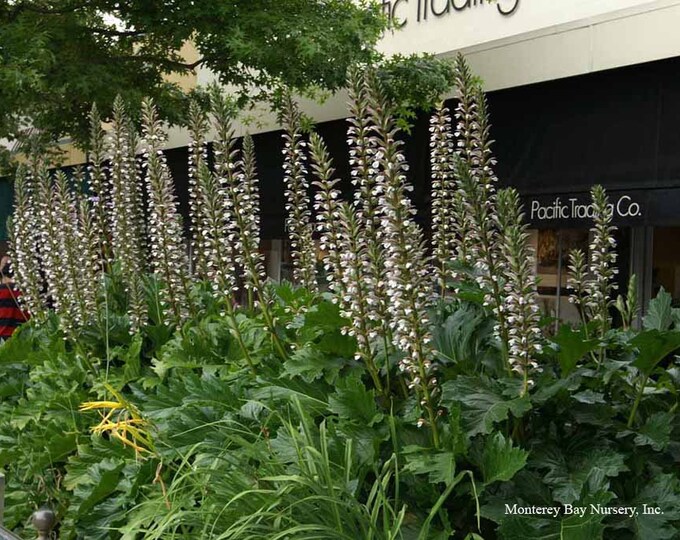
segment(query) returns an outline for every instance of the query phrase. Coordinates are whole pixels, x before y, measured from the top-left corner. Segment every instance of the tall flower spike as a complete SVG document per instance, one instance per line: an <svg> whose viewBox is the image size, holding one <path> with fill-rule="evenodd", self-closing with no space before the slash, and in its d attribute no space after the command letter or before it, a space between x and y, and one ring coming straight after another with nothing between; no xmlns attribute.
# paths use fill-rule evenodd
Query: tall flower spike
<svg viewBox="0 0 680 540"><path fill-rule="evenodd" d="M236 148L232 123L234 112L233 102L223 93L215 93L212 97L212 112L217 136L214 143L215 157L215 190L219 185L220 205L214 212L210 201L210 215L214 225L212 240L215 244L214 253L219 253L220 260L215 262L219 286L224 288L227 296L225 305L226 313L231 322L232 331L251 370L256 372L251 356L243 341L236 316L235 306L238 274L243 278L250 304L254 307L253 294L257 295L262 314L280 358L286 358L286 353L276 333L274 320L270 308L271 300L265 284L266 276L263 259L259 249L259 197L253 141L248 135L243 142L243 161L238 159L239 153ZM203 188L201 193L209 193Z"/></svg>
<svg viewBox="0 0 680 540"><path fill-rule="evenodd" d="M364 278L369 282L367 313L383 342L386 356L388 355L392 338L389 309L390 300L387 291L387 272L385 264L386 254L382 239L381 219L378 207L379 195L376 190L378 170L372 167L376 151L375 141L371 136L371 116L367 91L364 82L364 73L359 67L350 71L348 81L349 109L351 115L348 119L348 140L352 183L355 187L355 205L359 220L363 226L369 265Z"/></svg>
<svg viewBox="0 0 680 540"><path fill-rule="evenodd" d="M41 320L45 318L47 314L42 287L40 257L38 251L39 247L39 237L36 226L36 210L33 205L30 183L25 168L20 166L17 171L14 187L14 208L11 220L8 224L10 251L10 256L14 270L15 278L19 288L23 292L20 301L34 319Z"/></svg>
<svg viewBox="0 0 680 540"><path fill-rule="evenodd" d="M497 215L502 238L501 250L505 267L504 303L508 326L508 359L513 371L519 373L523 380L521 395L526 394L534 383L530 377L532 373L541 371L535 356L542 351L540 323L540 308L537 301L537 284L534 268L535 256L529 244L529 236L526 231L527 225L523 224L523 215L517 191L512 188L498 191L497 204Z"/></svg>
<svg viewBox="0 0 680 540"><path fill-rule="evenodd" d="M438 282L441 293L445 295L448 270L447 265L452 258L455 248L456 221L454 211L454 197L456 190L454 170L454 146L449 109L441 105L430 119L430 163L432 183L432 239L434 256L437 264Z"/></svg>
<svg viewBox="0 0 680 540"><path fill-rule="evenodd" d="M196 173L196 188L197 204L202 207L201 214L203 219L196 221L199 228L196 233L203 251L204 276L211 284L214 295L218 298L228 297L228 302L234 302L234 294L237 289L237 278L236 257L233 237L234 233L234 225L232 205L228 197L225 184L227 175L234 174L236 158L232 143L233 133L230 122L232 110L229 102L221 95L214 95L211 103L216 135L214 147L215 175L209 170L207 160L200 158Z"/></svg>
<svg viewBox="0 0 680 540"><path fill-rule="evenodd" d="M307 144L303 139L301 124L301 114L289 91L284 96L282 116L284 131L283 137L284 143L284 165L283 163L287 216L286 223L290 240L291 252L294 270L294 278L296 283L313 291L318 289L316 278L316 248L313 236L313 225L311 221L310 201L308 192L309 188L306 165L307 157L305 149Z"/></svg>
<svg viewBox="0 0 680 540"><path fill-rule="evenodd" d="M161 283L159 299L168 322L177 326L181 325L191 313L188 272L189 266L187 251L183 239L183 232L174 191L174 186L163 150L165 135L155 107L151 100L146 99L142 104L143 136L144 157L146 164L146 180L149 202L148 207L151 247L151 253L153 268Z"/></svg>
<svg viewBox="0 0 680 540"><path fill-rule="evenodd" d="M63 171L57 171L55 176L53 201L55 220L60 232L59 239L59 246L60 260L63 271L62 277L66 294L62 305L59 311L64 331L72 337L77 329L85 325L93 314L93 306L89 302L89 291L92 284L84 285L83 280L83 269L87 263L83 256L87 253L83 246L78 227L79 219L75 196L70 187L69 180Z"/></svg>
<svg viewBox="0 0 680 540"><path fill-rule="evenodd" d="M415 211L407 194L412 188L406 179L407 166L397 138L398 130L374 71L368 71L366 82L369 93L373 140L377 151L371 167L376 170L378 182L376 189L379 199L386 251L387 281L390 302L391 325L394 337L394 344L406 354L399 366L410 378L409 386L416 389L420 403L429 418L421 420L421 424L428 423L431 427L434 446L440 447L434 396L437 386L433 371L433 352L427 308L433 285L424 243L422 232L413 219Z"/></svg>
<svg viewBox="0 0 680 540"><path fill-rule="evenodd" d="M335 170L332 165L332 161L323 139L313 131L310 135L310 150L312 170L317 180L311 183L317 188L314 206L318 223L317 228L320 234L320 248L324 255L324 268L327 273L326 278L332 291L342 298L346 293L341 273L338 221L339 213L340 193L336 186L339 180L334 178Z"/></svg>
<svg viewBox="0 0 680 540"><path fill-rule="evenodd" d="M215 143L215 168L224 195L223 208L229 241L230 255L232 259L234 292L236 291L236 279L238 274L244 279L246 288L251 298L254 291L264 295L262 284L265 279L264 264L259 249L259 199L253 142L251 137L244 139L244 159L240 161L232 126L233 104L225 95L213 95L213 111L217 136Z"/></svg>
<svg viewBox="0 0 680 540"><path fill-rule="evenodd" d="M130 168L132 182L130 188L130 194L131 198L130 209L139 243L138 249L141 254L140 267L142 273L146 272L148 268L148 253L149 249L148 240L148 232L145 206L143 176L143 166L142 161L139 155L140 137L133 122L130 119L127 130L128 142L128 161Z"/></svg>
<svg viewBox="0 0 680 540"><path fill-rule="evenodd" d="M134 149L130 147L134 139L130 133L131 127L122 98L117 96L113 104L112 128L108 137L106 149L109 161L111 193L110 195L109 222L111 234L111 250L114 260L120 267L123 281L128 298L128 312L130 319L130 331L135 332L147 319L147 305L143 282L143 274L146 269L146 253L143 246L143 234L139 217L139 191L140 187L137 166L134 157Z"/></svg>
<svg viewBox="0 0 680 540"><path fill-rule="evenodd" d="M264 262L264 258L260 250L260 207L259 186L254 142L251 135L247 134L243 137L242 148L242 175L239 189L241 193L241 204L240 213L243 218L243 228L242 239L244 260L242 264L245 272L243 276L248 288L252 288L259 295L261 300L265 295L264 283L267 278Z"/></svg>
<svg viewBox="0 0 680 540"><path fill-rule="evenodd" d="M102 127L102 120L95 104L93 105L89 115L90 129L90 149L88 169L88 183L91 204L93 233L99 246L98 250L100 254L100 265L111 257L109 241L110 234L107 211L111 203L110 198L111 191L109 179L107 178L104 164L105 158L105 133Z"/></svg>
<svg viewBox="0 0 680 540"><path fill-rule="evenodd" d="M495 185L496 179L492 168L495 162L490 152L489 124L485 98L478 81L474 79L464 58L459 55L455 67L458 99L459 103L456 110L458 146L458 156L455 162L456 175L459 189L459 198L463 201L464 215L458 219L468 220L469 226L466 232L470 242L466 250L478 275L477 280L485 291L485 305L490 306L497 318L495 330L501 341L504 357L508 354L508 340L507 323L505 319L502 284L499 279L503 274L498 261L499 256L498 233L493 217L495 210Z"/></svg>
<svg viewBox="0 0 680 540"><path fill-rule="evenodd" d="M463 55L459 54L455 60L454 71L454 85L457 102L455 113L457 124L455 135L457 141L458 155L468 163L473 176L479 176L480 158L480 135L477 110L478 104L474 90L476 82L469 66Z"/></svg>
<svg viewBox="0 0 680 540"><path fill-rule="evenodd" d="M589 267L591 278L588 284L587 299L585 306L589 313L591 319L598 325L600 336L604 336L611 324L609 309L613 303L612 292L618 288L614 280L619 270L615 267L617 256L616 249L616 242L613 236L616 227L611 225L613 217L613 208L610 204L604 188L600 185L596 185L590 190L593 202L594 226L591 230L592 242L590 246L590 263Z"/></svg>
<svg viewBox="0 0 680 540"><path fill-rule="evenodd" d="M44 161L38 157L34 157L34 161L31 164L31 173L34 179L35 191L34 201L37 215L36 224L39 236L39 249L43 267L47 290L48 301L56 312L60 314L68 310L68 301L64 276L64 265L61 259L61 247L59 239L62 233L60 229L53 199L53 182Z"/></svg>
<svg viewBox="0 0 680 540"><path fill-rule="evenodd" d="M569 302L573 304L577 309L584 325L587 323L587 314L584 309L584 302L586 301L589 287L588 273L585 255L581 249L572 249L569 253L567 287L571 292L569 296Z"/></svg>
<svg viewBox="0 0 680 540"><path fill-rule="evenodd" d="M199 190L199 170L207 161L207 144L204 138L208 128L208 120L207 115L196 101L192 101L189 106L188 121L189 132L191 138L189 144L189 193L190 225L192 256L196 275L206 279L208 271L206 259L209 253L204 235L209 234L207 219Z"/></svg>
<svg viewBox="0 0 680 540"><path fill-rule="evenodd" d="M99 286L102 282L103 275L101 263L101 246L99 232L94 222L95 213L90 202L82 194L78 201L78 240L81 252L80 257L81 265L79 279L85 308L90 315L95 317L98 312L98 294Z"/></svg>
<svg viewBox="0 0 680 540"><path fill-rule="evenodd" d="M242 164L242 178L240 186L241 196L240 207L243 223L241 236L243 277L247 288L257 295L260 309L271 336L275 348L280 358L285 359L287 355L286 351L276 332L276 322L271 310L272 299L270 291L266 283L267 277L264 265L264 259L260 249L260 221L259 190L256 165L254 141L250 135L246 134L243 139Z"/></svg>
<svg viewBox="0 0 680 540"><path fill-rule="evenodd" d="M335 213L338 224L337 247L339 270L338 280L342 282L343 293L339 298L342 315L350 321L350 326L345 330L347 334L356 338L357 342L357 350L356 359L364 362L377 390L382 393L383 387L375 360L372 342L376 336L368 310L370 308L369 297L370 282L365 279L366 270L369 264L367 251L363 239L363 231L353 206L345 202L337 203Z"/></svg>

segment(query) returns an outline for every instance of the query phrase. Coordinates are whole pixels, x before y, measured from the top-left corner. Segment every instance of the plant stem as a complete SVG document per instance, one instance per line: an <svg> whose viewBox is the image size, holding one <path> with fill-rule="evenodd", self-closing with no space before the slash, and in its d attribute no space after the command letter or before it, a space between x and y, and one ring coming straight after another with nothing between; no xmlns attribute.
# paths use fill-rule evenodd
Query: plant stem
<svg viewBox="0 0 680 540"><path fill-rule="evenodd" d="M634 403L626 426L630 429L632 427L638 407L641 401L643 394L649 375L643 374L641 378L642 382Z"/></svg>
<svg viewBox="0 0 680 540"><path fill-rule="evenodd" d="M389 359L389 342L386 335L383 334L383 339L385 359L386 381L386 394L389 395L391 390L391 381Z"/></svg>
<svg viewBox="0 0 680 540"><path fill-rule="evenodd" d="M248 311L252 313L254 310L254 297L253 292L251 288L247 288L247 293Z"/></svg>
<svg viewBox="0 0 680 540"><path fill-rule="evenodd" d="M265 294L264 288L258 288L260 300L261 310L263 316L265 320L265 323L269 329L273 344L279 356L282 360L286 360L289 357L276 332L273 318L269 310L268 298Z"/></svg>
<svg viewBox="0 0 680 540"><path fill-rule="evenodd" d="M231 294L226 297L227 315L230 321L232 328L232 334L236 339L249 367L255 376L257 375L257 371L253 362L250 354L243 340L242 335L238 326L238 322L236 319L236 314L232 302L233 298Z"/></svg>

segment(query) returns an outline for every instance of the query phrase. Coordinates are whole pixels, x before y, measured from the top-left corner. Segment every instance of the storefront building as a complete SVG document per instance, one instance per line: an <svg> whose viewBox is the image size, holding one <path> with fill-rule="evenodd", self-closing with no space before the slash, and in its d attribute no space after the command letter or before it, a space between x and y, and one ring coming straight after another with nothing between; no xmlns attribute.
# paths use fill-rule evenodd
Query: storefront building
<svg viewBox="0 0 680 540"><path fill-rule="evenodd" d="M379 47L387 54L425 52L447 57L463 52L484 82L489 101L498 176L502 185L514 186L521 192L536 251L541 297L546 311L566 320L572 317L566 291L566 254L573 246L588 250L590 211L589 189L598 182L608 190L618 228L621 289L631 274L637 274L640 298L646 302L662 285L680 304L680 31L680 0L494 0L381 0L382 7L399 28L384 38ZM273 118L263 109L257 125L237 126L237 133L254 132L262 194L262 235L268 270L274 278L287 278L289 271L284 225L281 135ZM346 138L346 95L338 94L322 105L303 100L304 111L317 120L319 133L326 139L344 190L350 191ZM413 196L424 226L428 227L429 195L428 117L419 117L404 145L414 189ZM188 214L187 133L179 128L171 130L167 153L177 186L182 212ZM214 81L213 73L198 69L195 84L204 85Z"/></svg>
<svg viewBox="0 0 680 540"><path fill-rule="evenodd" d="M577 246L587 252L591 222L589 189L596 183L608 189L617 227L620 287L624 291L631 273L638 276L638 295L643 305L663 286L680 304L680 31L680 1L604 0L571 0L567 3L544 0L384 0L383 7L400 29L385 37L381 45L386 54L423 52L451 57L461 50L485 84L489 101L498 175L502 185L514 186L521 192L536 251L541 298L546 312L567 320L575 316L566 291L568 251ZM286 275L286 253L280 164L280 134L272 123L269 130L255 136L263 188L263 235L269 252L270 269L277 275ZM307 102L305 110L319 121L319 131L327 140L344 187L349 193L344 96L337 96L322 106ZM424 116L417 121L405 147L414 189L413 195L424 225L428 226L429 193L428 119ZM199 72L199 82L209 82L212 74Z"/></svg>

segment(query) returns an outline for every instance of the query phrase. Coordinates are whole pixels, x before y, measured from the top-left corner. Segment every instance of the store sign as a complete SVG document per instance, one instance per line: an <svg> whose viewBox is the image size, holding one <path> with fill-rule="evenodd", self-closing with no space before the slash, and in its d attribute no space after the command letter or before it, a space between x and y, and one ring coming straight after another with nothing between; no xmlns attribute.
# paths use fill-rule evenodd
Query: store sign
<svg viewBox="0 0 680 540"><path fill-rule="evenodd" d="M382 7L383 11L395 27L401 28L407 25L410 21L414 20L418 23L462 13L477 8L482 8L496 12L503 16L510 16L518 10L521 0L382 0Z"/></svg>
<svg viewBox="0 0 680 540"><path fill-rule="evenodd" d="M586 196L556 196L551 199L539 198L530 198L525 204L525 211L531 223L545 223L553 221L584 220L592 220L594 216L594 210L592 200ZM610 205L615 221L635 219L643 217L643 205L632 196L627 194L610 196Z"/></svg>

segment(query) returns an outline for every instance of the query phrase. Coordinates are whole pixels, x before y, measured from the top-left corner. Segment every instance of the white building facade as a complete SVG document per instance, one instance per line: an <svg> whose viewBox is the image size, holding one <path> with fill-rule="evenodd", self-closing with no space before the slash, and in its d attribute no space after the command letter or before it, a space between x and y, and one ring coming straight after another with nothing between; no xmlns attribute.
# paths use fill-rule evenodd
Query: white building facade
<svg viewBox="0 0 680 540"><path fill-rule="evenodd" d="M608 188L617 220L622 289L632 272L638 276L641 299L646 301L663 286L680 302L680 131L680 81L680 0L379 0L397 29L385 36L379 46L386 55L427 52L445 58L463 52L488 92L500 181L521 190L537 253L537 272L541 279L540 291L547 311L567 320L573 315L566 299L566 255L572 247L588 248L589 188L598 182ZM263 110L259 124L239 128L255 132L265 193L263 231L272 273L285 276L286 251L283 228L277 125ZM346 96L341 93L320 104L304 101L303 108L316 119L336 158L339 174L347 175L344 142ZM427 119L422 117L405 145L415 187L414 197L426 228L429 209L429 176L427 152ZM170 138L174 146L183 147L187 141L179 130ZM198 73L199 85L215 80L209 71Z"/></svg>

